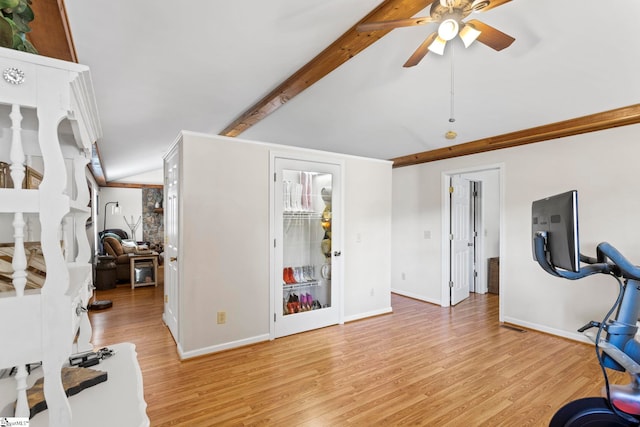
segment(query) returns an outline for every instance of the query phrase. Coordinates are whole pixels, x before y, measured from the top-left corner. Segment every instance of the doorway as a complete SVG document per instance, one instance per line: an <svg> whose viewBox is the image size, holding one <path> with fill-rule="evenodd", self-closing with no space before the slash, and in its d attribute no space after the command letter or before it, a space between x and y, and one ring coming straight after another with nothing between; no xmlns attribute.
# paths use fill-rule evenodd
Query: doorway
<svg viewBox="0 0 640 427"><path fill-rule="evenodd" d="M442 307L458 304L469 296L469 292L484 293L488 292L488 280L487 275L489 259L499 257L500 252L502 183L503 165L497 165L471 169L443 172L443 231L444 229L442 246L443 260Z"/></svg>

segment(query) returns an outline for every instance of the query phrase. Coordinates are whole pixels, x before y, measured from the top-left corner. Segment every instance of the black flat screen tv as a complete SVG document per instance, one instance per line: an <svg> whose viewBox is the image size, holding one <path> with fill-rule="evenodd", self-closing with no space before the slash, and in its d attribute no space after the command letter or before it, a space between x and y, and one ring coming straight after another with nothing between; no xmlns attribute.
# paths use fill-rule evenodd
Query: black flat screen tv
<svg viewBox="0 0 640 427"><path fill-rule="evenodd" d="M573 190L532 202L532 241L535 237L537 232L547 232L546 252L551 265L568 271L579 272L580 264L580 258L578 232L578 222L577 191ZM533 251L533 258L537 261L534 246Z"/></svg>

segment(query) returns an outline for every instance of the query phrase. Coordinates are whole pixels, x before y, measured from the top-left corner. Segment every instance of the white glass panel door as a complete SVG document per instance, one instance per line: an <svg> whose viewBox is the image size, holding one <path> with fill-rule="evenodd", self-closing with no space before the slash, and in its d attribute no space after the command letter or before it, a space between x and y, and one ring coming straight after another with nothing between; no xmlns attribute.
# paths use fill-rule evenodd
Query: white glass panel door
<svg viewBox="0 0 640 427"><path fill-rule="evenodd" d="M339 254L336 229L340 226L337 205L340 199L340 166L334 164L275 158L274 207L275 221L274 292L274 306L275 336L278 337L335 324L339 322L338 301L338 280L332 273L335 269L335 254Z"/></svg>

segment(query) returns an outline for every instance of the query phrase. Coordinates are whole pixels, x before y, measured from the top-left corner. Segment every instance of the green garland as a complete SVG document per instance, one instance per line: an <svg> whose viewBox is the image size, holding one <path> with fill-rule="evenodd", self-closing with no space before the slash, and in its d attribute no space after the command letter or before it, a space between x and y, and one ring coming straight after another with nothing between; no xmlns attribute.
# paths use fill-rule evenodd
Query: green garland
<svg viewBox="0 0 640 427"><path fill-rule="evenodd" d="M29 24L34 18L34 13L30 6L32 0L0 0L0 47L5 47L37 54L38 52L34 47L26 38L26 33L31 31Z"/></svg>

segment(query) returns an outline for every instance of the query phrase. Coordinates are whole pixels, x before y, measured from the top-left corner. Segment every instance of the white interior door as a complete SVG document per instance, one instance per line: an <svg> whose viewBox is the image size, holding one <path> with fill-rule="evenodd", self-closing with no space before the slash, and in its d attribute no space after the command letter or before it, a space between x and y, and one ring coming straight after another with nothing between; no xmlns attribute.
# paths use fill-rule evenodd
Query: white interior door
<svg viewBox="0 0 640 427"><path fill-rule="evenodd" d="M163 318L165 323L168 327L176 342L179 342L178 327L179 294L178 290L179 284L179 277L178 273L179 269L178 256L179 236L178 232L179 192L178 188L179 176L179 169L178 160L179 153L176 148L171 155L165 160L165 195L164 199L165 221L165 257L164 268L165 272L164 293L164 309Z"/></svg>
<svg viewBox="0 0 640 427"><path fill-rule="evenodd" d="M340 267L341 256L341 217L341 170L340 165L275 157L273 166L274 176L272 191L273 237L274 246L272 267L273 323L272 336L279 337L339 323L340 275L336 273Z"/></svg>
<svg viewBox="0 0 640 427"><path fill-rule="evenodd" d="M468 298L470 286L472 282L473 244L471 209L471 182L457 175L451 178L450 194L451 212L450 248L451 252L450 281L450 293L451 305L454 305Z"/></svg>

